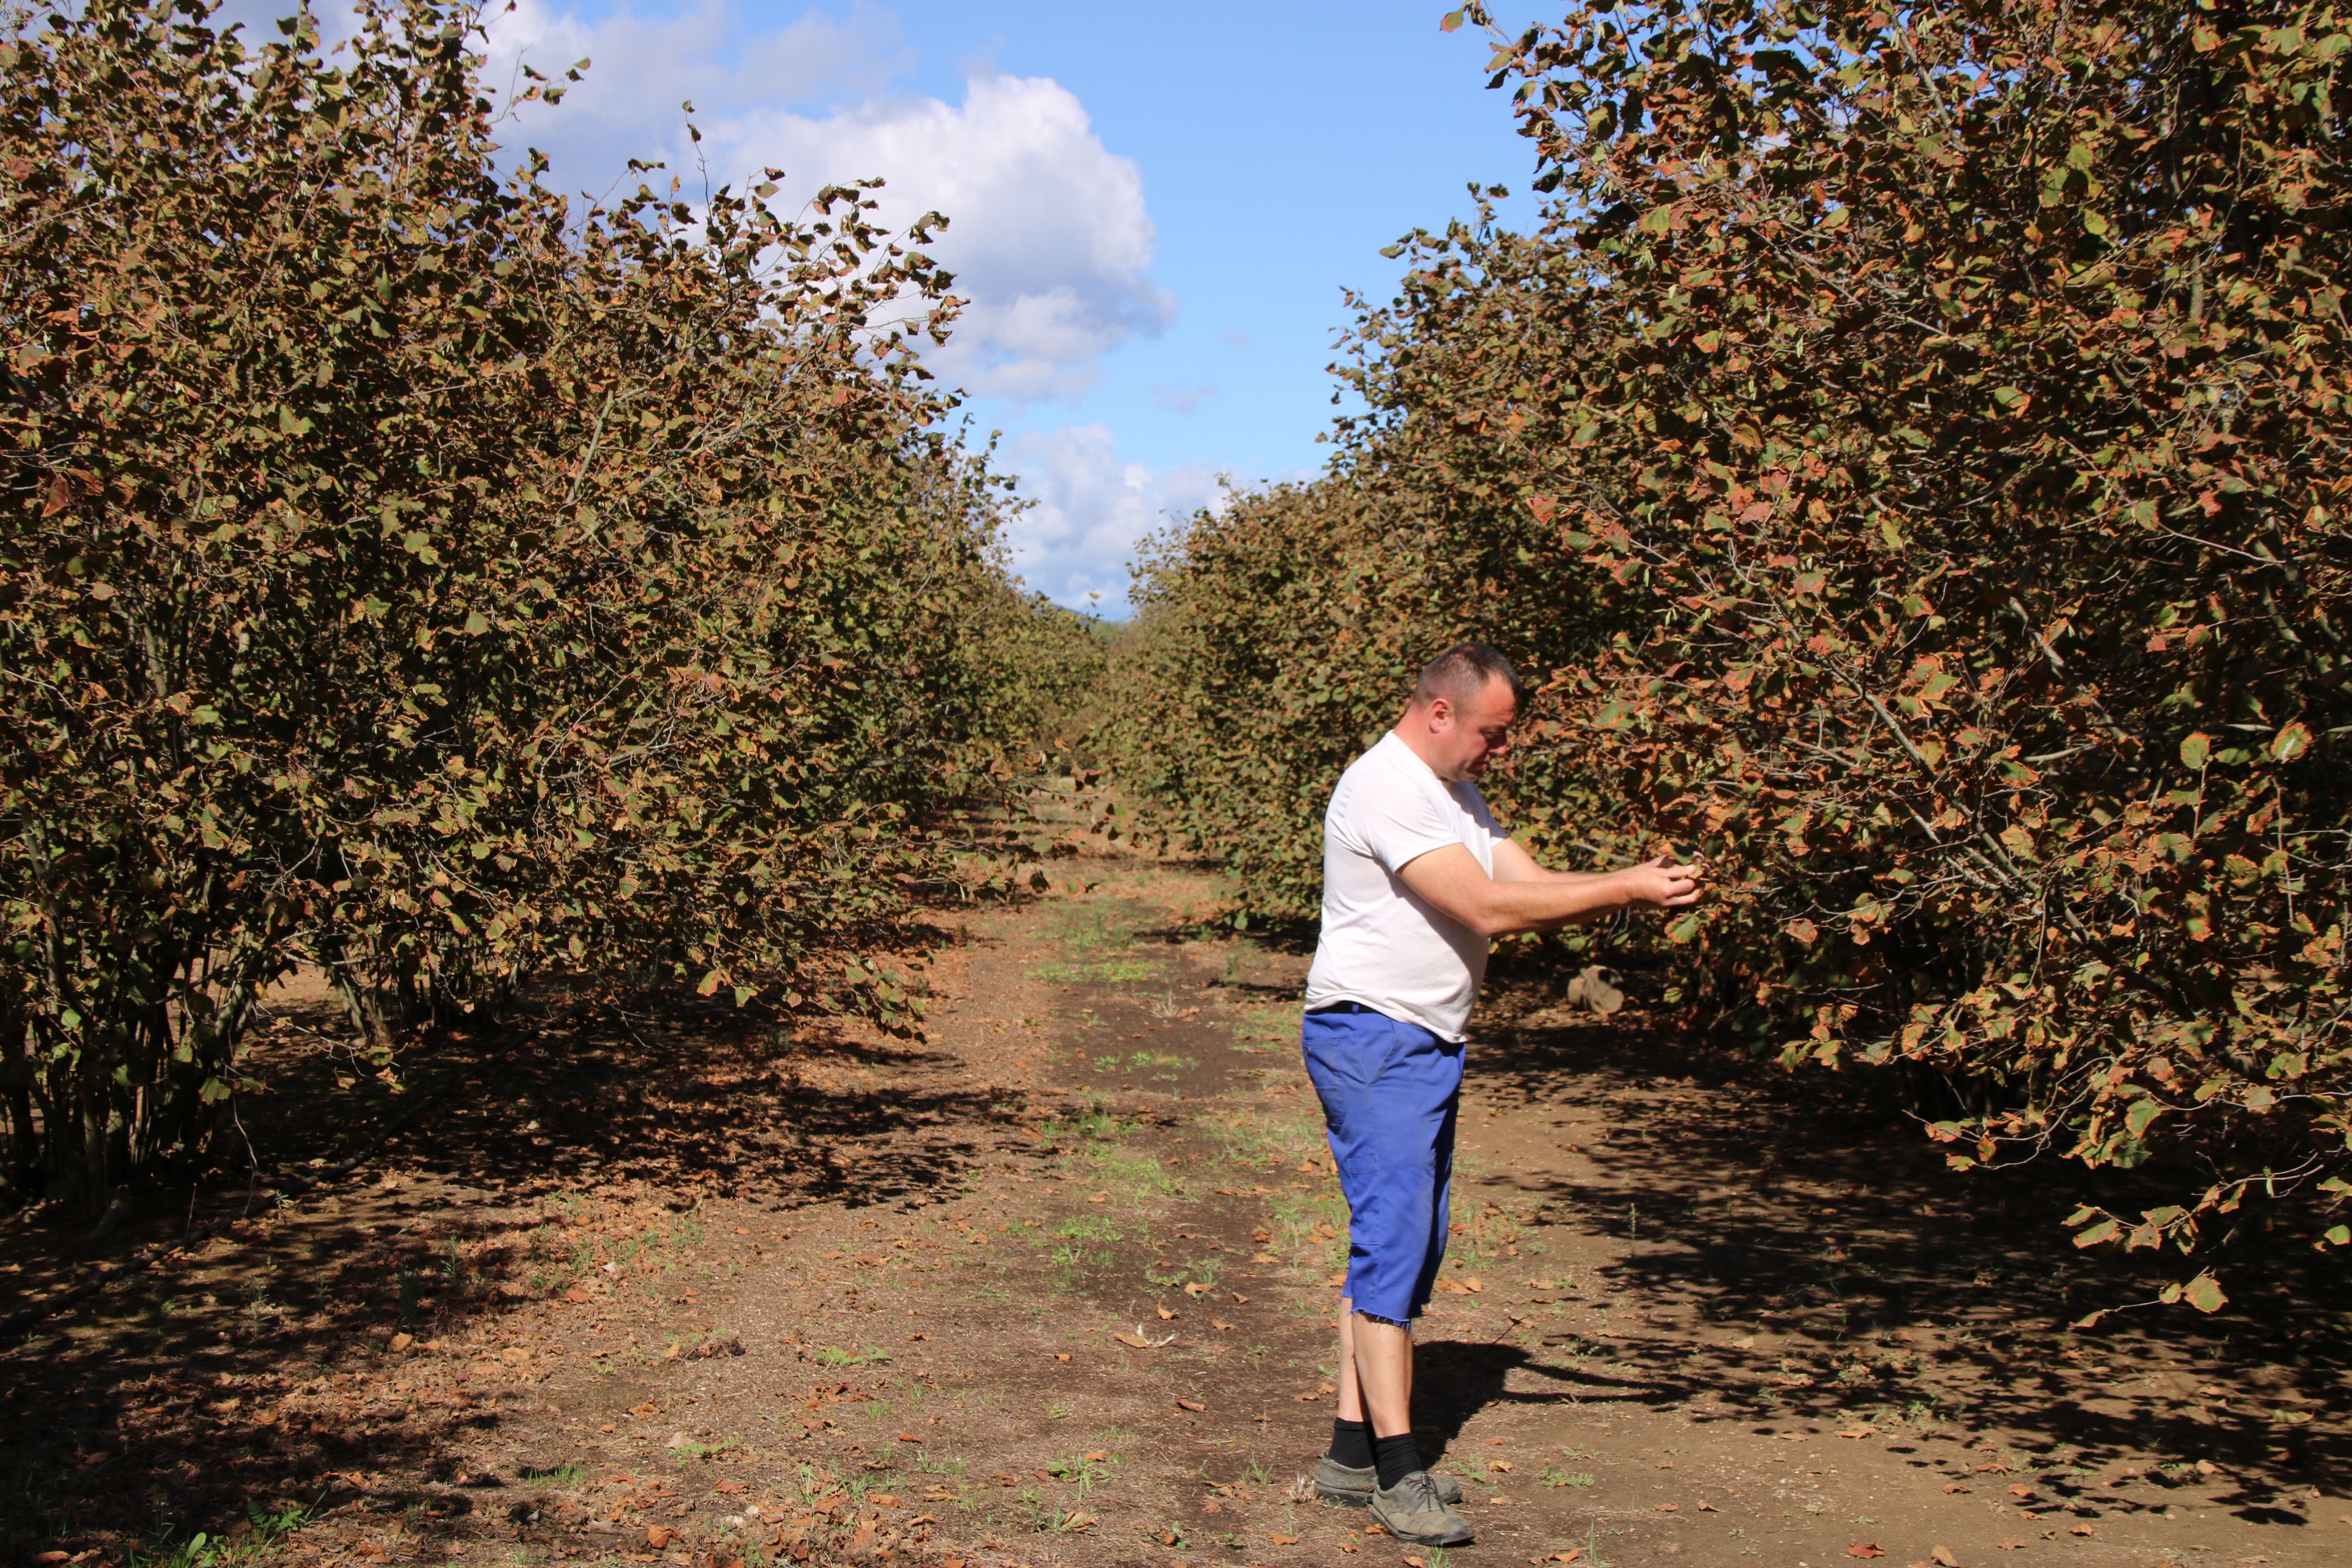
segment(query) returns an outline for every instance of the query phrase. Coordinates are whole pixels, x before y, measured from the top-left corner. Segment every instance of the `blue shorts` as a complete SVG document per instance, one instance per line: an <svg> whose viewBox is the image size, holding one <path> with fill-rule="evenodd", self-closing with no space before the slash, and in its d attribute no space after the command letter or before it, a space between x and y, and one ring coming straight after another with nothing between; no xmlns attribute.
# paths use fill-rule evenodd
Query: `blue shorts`
<svg viewBox="0 0 2352 1568"><path fill-rule="evenodd" d="M1332 1155L1349 1209L1350 1253L1346 1289L1354 1310L1402 1322L1418 1316L1430 1299L1445 1247L1449 1221L1448 1193L1465 1047L1416 1025L1345 1005L1307 1014L1301 1029L1305 1065L1322 1103Z"/></svg>

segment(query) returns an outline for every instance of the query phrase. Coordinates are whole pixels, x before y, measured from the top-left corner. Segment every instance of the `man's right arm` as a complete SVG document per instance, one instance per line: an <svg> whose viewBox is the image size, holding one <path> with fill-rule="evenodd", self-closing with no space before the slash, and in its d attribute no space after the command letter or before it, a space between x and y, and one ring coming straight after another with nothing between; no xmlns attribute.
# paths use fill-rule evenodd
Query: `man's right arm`
<svg viewBox="0 0 2352 1568"><path fill-rule="evenodd" d="M1465 846L1455 844L1429 851L1406 863L1398 875L1417 896L1468 929L1488 937L1550 929L1636 906L1679 908L1696 903L1701 894L1696 868L1664 858L1611 872L1591 874L1570 880L1500 881L1489 876Z"/></svg>

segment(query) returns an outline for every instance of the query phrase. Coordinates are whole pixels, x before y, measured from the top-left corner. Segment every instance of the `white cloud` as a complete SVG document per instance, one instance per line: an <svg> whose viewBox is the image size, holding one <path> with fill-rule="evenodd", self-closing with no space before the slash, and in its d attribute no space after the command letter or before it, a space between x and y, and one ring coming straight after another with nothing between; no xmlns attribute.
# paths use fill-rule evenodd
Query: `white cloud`
<svg viewBox="0 0 2352 1568"><path fill-rule="evenodd" d="M1223 510L1226 492L1220 475L1211 465L1195 463L1159 471L1118 458L1114 436L1104 425L1091 424L1022 434L1012 442L1004 465L1019 476L1021 495L1034 503L1009 524L1006 533L1015 569L1034 588L1065 605L1115 615L1124 612L1129 581L1128 565L1143 536L1182 521L1202 507Z"/></svg>
<svg viewBox="0 0 2352 1568"><path fill-rule="evenodd" d="M784 29L747 35L723 0L650 20L625 11L589 21L539 0L522 0L489 24L488 83L505 84L520 59L551 76L584 57L596 62L556 109L526 108L514 138L548 153L558 184L601 194L623 174L628 157L665 161L696 195L702 182L678 104L692 100L712 183L742 184L764 166L786 171L782 201L803 200L824 184L874 175L887 180L879 216L893 227L936 209L951 220L934 251L957 275L956 293L969 300L950 345L929 354L931 368L951 385L1018 402L1077 395L1098 378L1098 357L1133 337L1159 332L1175 304L1147 275L1156 237L1136 163L1106 149L1076 97L1052 79L974 75L960 105L880 90L904 52L896 23L861 9L838 21L813 12ZM819 95L847 107L809 110Z"/></svg>
<svg viewBox="0 0 2352 1568"><path fill-rule="evenodd" d="M1189 416L1196 412L1202 402L1216 395L1218 389L1213 384L1171 386L1155 382L1148 389L1156 405L1168 412L1182 416Z"/></svg>

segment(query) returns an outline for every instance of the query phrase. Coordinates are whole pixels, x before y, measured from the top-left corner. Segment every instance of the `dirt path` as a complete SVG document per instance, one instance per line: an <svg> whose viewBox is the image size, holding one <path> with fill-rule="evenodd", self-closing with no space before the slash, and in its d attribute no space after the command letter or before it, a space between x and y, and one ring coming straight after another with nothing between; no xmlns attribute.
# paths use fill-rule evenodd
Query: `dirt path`
<svg viewBox="0 0 2352 1568"><path fill-rule="evenodd" d="M1102 858L1032 906L962 916L929 976L940 998L920 1044L813 1035L781 1048L726 1025L551 1017L537 1037L444 1045L451 1100L349 1186L225 1238L5 1352L9 1535L29 1558L123 1562L144 1529L161 1559L299 1564L894 1562L941 1564L1719 1563L2315 1564L2352 1560L2340 1317L2290 1297L2199 1343L2063 1331L2105 1278L2064 1251L2040 1178L1961 1187L1906 1127L1678 1048L1631 1013L1603 1025L1504 987L1472 1057L1453 1261L1423 1332L1417 1423L1427 1453L1467 1485L1479 1543L1454 1553L1403 1550L1302 1491L1332 1416L1330 1315L1346 1223L1295 1046L1302 953L1187 937L1213 890L1189 872ZM186 1542L246 1512L228 1550Z"/></svg>

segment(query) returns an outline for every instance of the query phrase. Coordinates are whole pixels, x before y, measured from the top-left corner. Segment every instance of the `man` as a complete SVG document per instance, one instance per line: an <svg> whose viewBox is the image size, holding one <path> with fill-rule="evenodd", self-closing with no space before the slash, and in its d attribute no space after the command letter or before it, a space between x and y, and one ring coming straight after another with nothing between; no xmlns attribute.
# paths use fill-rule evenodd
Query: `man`
<svg viewBox="0 0 2352 1568"><path fill-rule="evenodd" d="M1427 1304L1447 1240L1450 1166L1463 1068L1465 1031L1494 936L1552 929L1633 906L1686 907L1701 896L1695 868L1664 858L1610 873L1548 872L1495 823L1475 782L1506 751L1523 690L1508 660L1484 643L1465 642L1445 651L1423 669L1402 720L1342 774L1327 812L1321 934L1307 984L1302 1046L1350 1214L1350 1261L1340 1310L1339 1406L1331 1449L1318 1468L1317 1489L1326 1500L1369 1508L1390 1534L1412 1544L1455 1546L1472 1539L1455 1480L1426 1472L1411 1435L1412 1321Z"/></svg>

